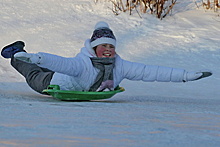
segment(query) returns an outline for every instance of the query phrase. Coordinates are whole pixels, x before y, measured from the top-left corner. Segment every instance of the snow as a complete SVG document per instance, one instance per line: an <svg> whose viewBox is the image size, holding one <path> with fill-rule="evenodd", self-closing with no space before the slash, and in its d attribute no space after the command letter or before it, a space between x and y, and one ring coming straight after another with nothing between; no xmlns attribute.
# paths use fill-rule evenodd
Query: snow
<svg viewBox="0 0 220 147"><path fill-rule="evenodd" d="M2 47L16 40L23 40L26 44L26 50L31 53L46 52L68 57L75 56L83 45L85 40L90 37L97 21L107 21L114 32L117 39L117 53L125 59L146 64L183 68L189 71L208 69L214 73L211 77L192 82L182 83L168 83L132 81L125 80L120 84L127 90L110 99L97 102L64 102L40 95L29 88L22 76L10 66L10 60L0 58L0 133L0 146L126 146L217 146L220 142L220 105L219 95L220 69L219 63L220 55L220 20L219 13L211 10L204 10L201 6L199 10L193 1L185 0L180 1L173 8L172 15L160 20L149 14L142 14L142 19L135 13L131 16L124 12L115 17L107 4L101 1L95 4L92 0L48 0L40 1L34 0L30 1L26 0L17 1L13 0L2 0L0 12L1 38L0 46Z"/></svg>

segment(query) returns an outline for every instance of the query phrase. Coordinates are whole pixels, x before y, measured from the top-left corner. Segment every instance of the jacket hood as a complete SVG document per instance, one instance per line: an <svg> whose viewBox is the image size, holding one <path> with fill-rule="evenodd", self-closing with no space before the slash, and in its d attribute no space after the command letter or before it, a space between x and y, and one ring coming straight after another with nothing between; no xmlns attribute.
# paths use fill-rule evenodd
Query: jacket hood
<svg viewBox="0 0 220 147"><path fill-rule="evenodd" d="M95 53L95 52L91 46L90 39L87 39L84 44L84 46L85 47L81 48L81 53L85 54L86 56L93 57L97 57Z"/></svg>

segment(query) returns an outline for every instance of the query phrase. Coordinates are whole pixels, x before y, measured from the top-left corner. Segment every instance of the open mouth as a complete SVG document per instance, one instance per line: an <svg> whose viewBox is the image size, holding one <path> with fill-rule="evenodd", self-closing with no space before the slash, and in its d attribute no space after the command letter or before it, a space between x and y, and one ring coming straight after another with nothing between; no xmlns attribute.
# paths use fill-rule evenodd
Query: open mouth
<svg viewBox="0 0 220 147"><path fill-rule="evenodd" d="M111 54L109 53L104 53L103 56L107 57L111 57Z"/></svg>

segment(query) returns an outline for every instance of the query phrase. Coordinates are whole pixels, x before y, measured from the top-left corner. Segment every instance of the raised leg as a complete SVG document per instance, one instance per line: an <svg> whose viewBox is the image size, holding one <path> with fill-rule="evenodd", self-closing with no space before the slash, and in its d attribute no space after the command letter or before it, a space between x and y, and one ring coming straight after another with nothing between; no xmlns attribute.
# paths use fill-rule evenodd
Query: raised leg
<svg viewBox="0 0 220 147"><path fill-rule="evenodd" d="M21 61L16 59L12 57L11 60L11 64L19 73L25 77L26 81L31 88L36 91L42 94L47 94L42 92L42 91L47 88L47 87L50 83L51 80L54 73L54 72L47 69L42 68L36 65L37 64L32 64Z"/></svg>

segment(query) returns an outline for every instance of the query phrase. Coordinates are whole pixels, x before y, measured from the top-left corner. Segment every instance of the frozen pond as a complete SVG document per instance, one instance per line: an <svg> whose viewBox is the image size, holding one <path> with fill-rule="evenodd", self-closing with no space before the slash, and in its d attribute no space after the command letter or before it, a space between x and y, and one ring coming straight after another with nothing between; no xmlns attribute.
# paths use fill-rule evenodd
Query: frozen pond
<svg viewBox="0 0 220 147"><path fill-rule="evenodd" d="M33 94L33 95L21 97L2 97L0 100L0 139L0 146L89 146L218 146L220 142L220 100L212 100L204 99L200 100L183 98L155 97L145 96L135 97L127 96L123 94L117 95L111 99L93 102L65 102L54 99Z"/></svg>

